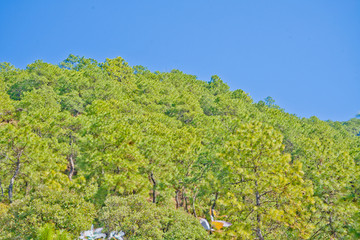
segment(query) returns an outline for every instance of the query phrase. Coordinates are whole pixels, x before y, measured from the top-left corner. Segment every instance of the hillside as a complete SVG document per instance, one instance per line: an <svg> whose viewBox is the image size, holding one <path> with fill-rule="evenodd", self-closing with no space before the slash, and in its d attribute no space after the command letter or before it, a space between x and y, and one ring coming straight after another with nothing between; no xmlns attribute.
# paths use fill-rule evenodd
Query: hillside
<svg viewBox="0 0 360 240"><path fill-rule="evenodd" d="M360 129L360 119L353 119L347 122L324 122L315 117L303 118L287 113L274 103L271 98L255 104L248 94L241 90L230 91L228 86L216 75L208 83L175 69L170 72L152 72L141 66L130 67L121 57L101 62L71 55L57 66L37 60L22 71L7 63L0 64L0 239L35 239L50 223L54 231L61 230L72 239L93 224L107 231L123 230L127 239L355 239L360 237L359 190L360 137L356 136ZM199 223L200 216L210 221L209 209L214 209L218 214L217 219L233 223L230 227L221 229L209 235Z"/></svg>

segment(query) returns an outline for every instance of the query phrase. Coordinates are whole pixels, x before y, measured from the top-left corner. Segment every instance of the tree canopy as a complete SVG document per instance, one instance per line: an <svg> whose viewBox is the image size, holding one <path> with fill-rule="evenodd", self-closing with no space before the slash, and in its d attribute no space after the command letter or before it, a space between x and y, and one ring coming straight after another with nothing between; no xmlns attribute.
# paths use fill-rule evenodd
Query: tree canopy
<svg viewBox="0 0 360 240"><path fill-rule="evenodd" d="M120 57L100 63L93 59L71 55L57 66L38 60L23 69L18 69L8 63L0 63L0 239L39 239L48 231L73 239L93 224L104 228L106 232L123 230L125 239L354 239L360 238L360 168L360 120L355 118L345 122L322 121L315 117L303 118L287 113L270 97L255 104L248 94L239 89L234 91L216 75L207 82L177 70L169 72L152 72L142 66L131 67ZM213 224L215 231L207 232L200 223L200 218L206 218L212 225L211 217L232 223L231 227L219 229Z"/></svg>

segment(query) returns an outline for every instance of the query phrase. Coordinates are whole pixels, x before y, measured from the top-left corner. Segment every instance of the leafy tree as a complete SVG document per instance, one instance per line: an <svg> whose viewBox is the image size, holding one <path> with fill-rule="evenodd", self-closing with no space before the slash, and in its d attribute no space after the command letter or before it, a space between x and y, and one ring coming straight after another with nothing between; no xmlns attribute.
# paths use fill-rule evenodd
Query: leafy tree
<svg viewBox="0 0 360 240"><path fill-rule="evenodd" d="M79 164L87 172L86 176L90 179L93 178L97 179L99 186L104 190L118 193L119 194L127 194L141 191L147 181L140 171L144 166L144 161L139 151L135 145L138 139L136 130L124 119L121 109L127 102L111 101L108 102L98 101L92 104L87 110L86 114L83 119L83 137L79 140L82 156L79 160Z"/></svg>
<svg viewBox="0 0 360 240"><path fill-rule="evenodd" d="M10 207L8 211L5 215L0 216L0 231L6 236L5 239L14 239L23 238L27 239L36 237L39 228L48 223L53 223L56 229L63 229L72 234L72 237L76 237L85 229L90 228L95 216L95 209L93 205L83 200L82 196L68 191L67 190L61 191L51 189L44 186L39 186L36 192L22 199L16 200Z"/></svg>
<svg viewBox="0 0 360 240"><path fill-rule="evenodd" d="M146 201L138 195L132 195L125 198L117 197L111 197L106 200L105 205L102 209L100 215L100 220L104 222L108 231L121 229L127 238L136 239L207 239L208 235L197 219L190 216L183 212L163 207L158 207L154 204L150 203Z"/></svg>
<svg viewBox="0 0 360 240"><path fill-rule="evenodd" d="M8 182L9 184L7 188L9 201L12 202L14 195L14 190L17 185L20 189L25 187L26 191L17 191L22 194L28 194L32 187L40 182L46 180L47 174L54 170L57 170L59 166L57 162L54 154L48 147L48 143L37 135L31 132L29 128L24 128L18 129L14 126L10 124L0 126L1 137L0 140L0 162L1 166L0 175L3 183ZM47 161L52 158L56 161L51 162Z"/></svg>
<svg viewBox="0 0 360 240"><path fill-rule="evenodd" d="M55 230L53 225L48 223L46 224L40 228L39 227L38 233L36 239L39 240L69 240L71 239L68 233L64 231L57 231Z"/></svg>
<svg viewBox="0 0 360 240"><path fill-rule="evenodd" d="M233 137L226 145L225 150L221 157L228 168L229 173L227 175L228 186L227 191L224 195L224 205L233 206L229 211L231 216L231 220L235 222L237 228L234 233L229 233L249 238L248 231L252 231L253 238L261 239L270 238L283 235L290 229L297 232L298 236L309 237L309 231L312 227L307 225L308 212L307 208L312 201L312 189L310 184L303 179L302 164L298 162L291 164L291 156L281 153L284 148L282 144L282 136L270 127L257 122L241 125Z"/></svg>
<svg viewBox="0 0 360 240"><path fill-rule="evenodd" d="M275 104L275 100L271 97L269 96L265 98L265 103L269 108L282 109L277 105Z"/></svg>
<svg viewBox="0 0 360 240"><path fill-rule="evenodd" d="M123 58L119 57L118 57L114 59L106 59L105 63L103 65L102 63L102 68L108 73L111 78L121 82L122 81L130 80L133 76L133 69L127 64Z"/></svg>
<svg viewBox="0 0 360 240"><path fill-rule="evenodd" d="M9 119L9 115L14 111L14 107L12 103L8 94L6 93L5 88L5 84L0 78L0 121L2 121L8 119Z"/></svg>
<svg viewBox="0 0 360 240"><path fill-rule="evenodd" d="M215 76L212 76L210 81L208 83L208 87L213 94L216 95L223 94L229 91L229 86L224 83L217 75L213 75Z"/></svg>
<svg viewBox="0 0 360 240"><path fill-rule="evenodd" d="M44 237L60 237L60 231L71 233L76 238L78 232L88 229L91 224L111 226L111 219L115 219L114 227L125 226L130 238L203 239L210 237L194 217L210 218L209 209L222 213L218 218L234 224L228 228L210 236L219 239L356 239L359 235L360 150L359 125L357 118L344 122L322 121L315 117L308 119L284 112L270 97L255 104L247 93L241 90L230 91L228 86L216 75L207 83L177 69L170 72L152 72L142 66L130 67L123 58L108 59L103 63L84 57L71 55L57 66L37 60L22 70L7 63L0 63L0 231L4 239L35 238L44 233ZM111 211L116 212L116 218L112 218ZM136 210L132 217L131 208Z"/></svg>
<svg viewBox="0 0 360 240"><path fill-rule="evenodd" d="M93 66L98 64L96 60L92 59L88 59L84 57L77 56L70 54L64 61L59 64L60 68L68 69L69 70L74 70L78 71L90 67L88 66Z"/></svg>

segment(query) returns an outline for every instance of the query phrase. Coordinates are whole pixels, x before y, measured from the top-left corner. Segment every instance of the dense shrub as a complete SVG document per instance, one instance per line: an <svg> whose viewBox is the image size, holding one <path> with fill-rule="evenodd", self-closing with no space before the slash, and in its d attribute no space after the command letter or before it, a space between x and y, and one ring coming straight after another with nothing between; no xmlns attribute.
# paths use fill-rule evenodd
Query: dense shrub
<svg viewBox="0 0 360 240"><path fill-rule="evenodd" d="M106 200L105 205L101 210L100 215L100 221L104 223L108 231L121 230L125 232L125 236L130 239L203 239L208 239L208 234L202 227L197 219L182 211L168 208L169 207L161 207L147 201L139 195L132 195L127 197L118 197L116 196L110 197Z"/></svg>
<svg viewBox="0 0 360 240"><path fill-rule="evenodd" d="M47 223L53 223L56 229L63 229L77 237L82 230L90 228L95 216L95 209L93 204L87 202L79 195L66 191L56 191L44 187L33 194L17 200L12 203L7 213L0 216L0 229L3 239L25 239L35 237L38 231L38 229Z"/></svg>

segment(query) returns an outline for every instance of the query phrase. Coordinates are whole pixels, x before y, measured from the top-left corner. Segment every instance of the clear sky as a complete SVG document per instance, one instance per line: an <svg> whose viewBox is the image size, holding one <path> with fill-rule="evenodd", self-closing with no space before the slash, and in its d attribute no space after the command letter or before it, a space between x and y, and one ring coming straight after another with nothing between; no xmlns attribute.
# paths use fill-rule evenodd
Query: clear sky
<svg viewBox="0 0 360 240"><path fill-rule="evenodd" d="M0 0L0 62L9 62L17 67L22 68L38 59L55 64L59 63L70 54L78 55L103 61L107 58L122 57L131 65L143 65L153 71L168 71L175 69L195 75L201 80L209 81L211 76L216 74L234 90L239 88L249 93L256 102L269 96L273 97L278 105L287 111L302 117L316 116L323 120L328 119L342 121L350 119L360 112L360 0L256 0L183 0L179 1L163 0L124 1L120 0Z"/></svg>

